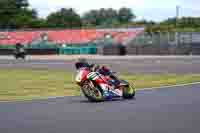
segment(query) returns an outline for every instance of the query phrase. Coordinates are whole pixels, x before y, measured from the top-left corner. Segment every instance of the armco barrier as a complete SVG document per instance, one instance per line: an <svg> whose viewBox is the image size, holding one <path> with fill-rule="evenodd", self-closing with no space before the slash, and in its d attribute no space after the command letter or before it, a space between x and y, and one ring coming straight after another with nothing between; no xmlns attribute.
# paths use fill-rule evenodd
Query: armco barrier
<svg viewBox="0 0 200 133"><path fill-rule="evenodd" d="M0 51L0 55L13 55L14 51L13 49L2 49L1 47Z"/></svg>
<svg viewBox="0 0 200 133"><path fill-rule="evenodd" d="M108 46L104 46L103 49L103 55L126 55L126 47L122 45L106 45Z"/></svg>
<svg viewBox="0 0 200 133"><path fill-rule="evenodd" d="M28 55L55 55L59 54L59 49L26 49L27 56ZM14 49L0 49L0 55L13 55L14 53Z"/></svg>
<svg viewBox="0 0 200 133"><path fill-rule="evenodd" d="M126 51L127 53L125 54L130 55L137 55L138 54L137 49L137 47L132 46L128 46L126 47Z"/></svg>
<svg viewBox="0 0 200 133"><path fill-rule="evenodd" d="M57 48L53 49L53 48L49 49L26 49L28 55L55 55L59 54L59 49Z"/></svg>
<svg viewBox="0 0 200 133"><path fill-rule="evenodd" d="M189 55L189 54L191 50L191 48L189 47L183 46L185 47L171 46L166 45L162 46L155 46L145 45L147 46L143 45L145 46L128 46L126 47L127 55Z"/></svg>

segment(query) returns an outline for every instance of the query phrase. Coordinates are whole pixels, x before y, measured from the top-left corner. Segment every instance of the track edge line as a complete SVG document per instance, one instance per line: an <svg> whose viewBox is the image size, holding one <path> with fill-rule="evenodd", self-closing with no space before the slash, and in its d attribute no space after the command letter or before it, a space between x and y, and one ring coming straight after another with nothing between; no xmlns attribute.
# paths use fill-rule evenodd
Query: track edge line
<svg viewBox="0 0 200 133"><path fill-rule="evenodd" d="M139 89L135 91L141 91L139 90L143 91L148 90L160 89L169 88L178 87L182 87L187 86L200 84L200 82L192 82L194 83L180 84L175 85L163 86L157 87L145 88Z"/></svg>

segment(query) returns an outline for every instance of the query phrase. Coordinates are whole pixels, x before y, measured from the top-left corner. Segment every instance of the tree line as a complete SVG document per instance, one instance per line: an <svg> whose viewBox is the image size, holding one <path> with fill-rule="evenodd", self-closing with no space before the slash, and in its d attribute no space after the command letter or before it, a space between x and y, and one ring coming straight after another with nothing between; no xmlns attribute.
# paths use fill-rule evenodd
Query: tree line
<svg viewBox="0 0 200 133"><path fill-rule="evenodd" d="M104 8L97 10L92 10L87 12L81 16L72 8L61 8L60 10L51 13L44 19L38 17L38 12L35 10L30 8L30 6L28 2L28 0L1 0L0 3L0 29L9 29L30 28L79 28L85 26L83 27L106 26L118 25L131 22L135 17L133 13L130 8L125 7L118 10L112 9L113 8L105 9Z"/></svg>
<svg viewBox="0 0 200 133"><path fill-rule="evenodd" d="M91 10L87 12L82 15L78 14L73 8L62 8L55 12L50 13L46 18L39 18L37 10L31 9L28 0L0 0L0 29L15 29L38 28L82 28L80 27L89 28L117 28L143 26L145 27L147 32L164 32L182 30L191 31L200 30L200 17L183 17L178 19L174 18L170 18L161 22L157 22L144 20L138 21L135 20L136 16L131 9L126 7L122 7L121 9L117 10L110 8L102 8L98 10Z"/></svg>
<svg viewBox="0 0 200 133"><path fill-rule="evenodd" d="M149 32L174 32L178 31L183 32L196 32L194 31L199 32L200 30L200 17L185 17L177 18L173 17L175 18L168 18L168 19L163 21L159 23L147 23L146 26L146 31Z"/></svg>

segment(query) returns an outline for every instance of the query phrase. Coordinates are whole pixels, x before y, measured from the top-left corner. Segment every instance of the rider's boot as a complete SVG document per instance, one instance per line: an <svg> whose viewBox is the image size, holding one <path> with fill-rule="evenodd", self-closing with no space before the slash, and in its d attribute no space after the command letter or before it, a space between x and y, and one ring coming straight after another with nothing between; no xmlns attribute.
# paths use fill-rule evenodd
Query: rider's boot
<svg viewBox="0 0 200 133"><path fill-rule="evenodd" d="M111 91L109 89L111 88L109 88L105 85L100 85L103 91L103 96L104 98L110 100L108 99L112 99L112 96L109 91Z"/></svg>
<svg viewBox="0 0 200 133"><path fill-rule="evenodd" d="M121 97L122 96L122 92L123 92L118 85L113 85L115 84L111 85L110 92L113 92L111 94L113 95L111 96L117 97Z"/></svg>

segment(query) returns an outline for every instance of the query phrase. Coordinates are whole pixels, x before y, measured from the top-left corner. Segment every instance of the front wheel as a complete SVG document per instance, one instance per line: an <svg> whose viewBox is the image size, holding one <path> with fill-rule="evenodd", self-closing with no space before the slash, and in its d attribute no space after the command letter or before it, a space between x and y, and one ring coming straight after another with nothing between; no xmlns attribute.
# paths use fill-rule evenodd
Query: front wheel
<svg viewBox="0 0 200 133"><path fill-rule="evenodd" d="M92 102L100 102L104 100L102 92L98 86L97 87L95 86L94 85L92 81L85 81L82 86L81 89L83 93L88 100Z"/></svg>
<svg viewBox="0 0 200 133"><path fill-rule="evenodd" d="M123 87L123 98L126 99L133 99L135 96L136 91L134 86L133 83L129 83L129 84Z"/></svg>

